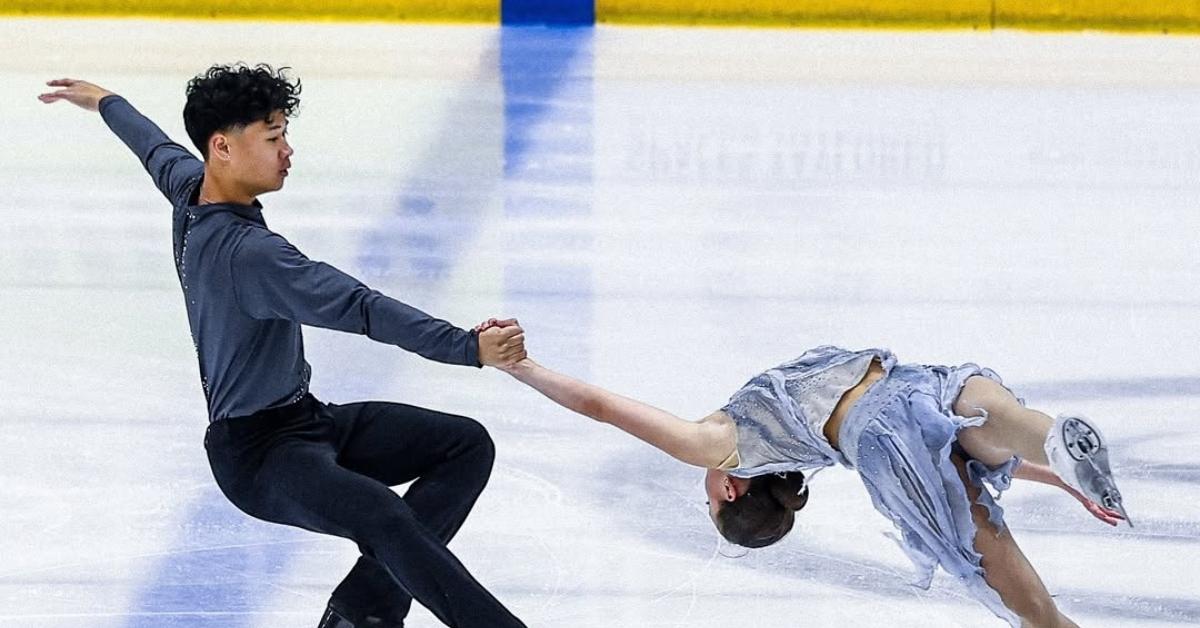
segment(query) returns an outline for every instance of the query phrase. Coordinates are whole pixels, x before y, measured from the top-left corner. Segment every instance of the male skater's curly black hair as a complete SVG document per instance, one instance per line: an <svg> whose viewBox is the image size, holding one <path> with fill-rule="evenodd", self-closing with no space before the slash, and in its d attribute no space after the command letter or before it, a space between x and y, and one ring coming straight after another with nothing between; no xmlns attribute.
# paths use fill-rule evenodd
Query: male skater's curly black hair
<svg viewBox="0 0 1200 628"><path fill-rule="evenodd" d="M187 99L183 114L186 132L202 155L207 159L207 142L214 132L244 127L257 121L265 121L273 112L282 110L284 117L292 117L298 109L301 86L299 79L292 81L286 76L287 66L276 70L266 64L259 64L252 67L242 63L233 65L214 65L204 73L193 78L187 85Z"/></svg>
<svg viewBox="0 0 1200 628"><path fill-rule="evenodd" d="M808 491L803 473L796 471L791 473L762 475L751 478L748 491L736 500L723 504L717 514L717 528L727 541L747 548L760 548L774 543L783 538L793 527L795 512L807 505Z"/></svg>

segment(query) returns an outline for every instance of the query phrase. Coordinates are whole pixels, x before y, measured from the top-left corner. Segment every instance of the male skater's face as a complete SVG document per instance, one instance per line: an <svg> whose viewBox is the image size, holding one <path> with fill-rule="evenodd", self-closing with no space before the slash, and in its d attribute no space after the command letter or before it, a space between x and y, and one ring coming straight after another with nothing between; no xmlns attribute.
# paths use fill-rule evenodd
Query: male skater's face
<svg viewBox="0 0 1200 628"><path fill-rule="evenodd" d="M257 121L242 128L225 133L228 152L229 165L235 178L252 195L278 190L282 187L291 165L290 158L294 152L287 139L287 120L281 111L275 111L265 120Z"/></svg>

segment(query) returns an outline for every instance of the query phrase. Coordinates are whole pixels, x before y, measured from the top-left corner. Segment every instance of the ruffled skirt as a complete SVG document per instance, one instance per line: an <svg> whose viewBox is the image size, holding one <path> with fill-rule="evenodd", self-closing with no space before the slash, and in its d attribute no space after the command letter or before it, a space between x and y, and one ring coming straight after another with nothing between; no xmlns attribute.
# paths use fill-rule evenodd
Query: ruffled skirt
<svg viewBox="0 0 1200 628"><path fill-rule="evenodd" d="M971 515L968 494L950 457L960 429L982 425L987 416L965 417L954 414L953 405L967 378L979 374L998 382L1002 381L992 370L969 364L958 367L897 365L862 396L840 428L839 441L843 454L859 473L876 509L890 519L899 532L898 542L918 569L917 585L928 589L936 567L940 566L966 586L970 593L1012 626L1020 626L1019 618L1001 602L999 595L985 582L980 554L973 549L977 530ZM974 460L966 461L968 480L980 489L976 503L987 507L991 523L1000 531L1004 528L1003 511L985 484L990 484L997 496L1010 485L1013 471L1020 460L1015 458L996 468L989 468Z"/></svg>

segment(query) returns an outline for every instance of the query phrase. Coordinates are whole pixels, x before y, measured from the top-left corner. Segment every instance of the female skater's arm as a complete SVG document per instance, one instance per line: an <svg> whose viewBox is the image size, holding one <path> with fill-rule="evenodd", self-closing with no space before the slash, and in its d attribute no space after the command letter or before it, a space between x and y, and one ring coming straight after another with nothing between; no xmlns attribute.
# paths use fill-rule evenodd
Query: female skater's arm
<svg viewBox="0 0 1200 628"><path fill-rule="evenodd" d="M1092 501L1064 482L1052 471L1050 467L1022 460L1013 473L1014 478L1038 482L1060 488L1067 492L1077 500L1096 518L1115 527L1123 518L1120 513L1104 507Z"/></svg>
<svg viewBox="0 0 1200 628"><path fill-rule="evenodd" d="M610 424L640 439L685 463L706 468L715 468L728 457L736 445L732 423L717 412L698 422L687 421L667 412L545 368L528 358L505 370L517 379L535 389L563 407L601 422Z"/></svg>

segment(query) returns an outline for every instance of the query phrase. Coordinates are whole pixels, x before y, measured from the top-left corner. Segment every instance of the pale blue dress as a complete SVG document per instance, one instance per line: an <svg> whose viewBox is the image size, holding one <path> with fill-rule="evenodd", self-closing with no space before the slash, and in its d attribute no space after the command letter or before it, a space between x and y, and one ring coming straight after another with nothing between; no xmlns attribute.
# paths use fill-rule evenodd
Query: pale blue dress
<svg viewBox="0 0 1200 628"><path fill-rule="evenodd" d="M915 584L927 589L938 565L960 580L974 596L1014 627L1021 623L984 580L980 554L974 550L975 526L970 513L970 501L950 457L958 430L984 424L987 415L981 408L977 417L956 416L952 406L967 378L977 374L1001 382L993 371L971 364L955 367L896 364L896 358L886 348L852 351L825 345L756 376L734 395L723 409L734 420L737 433L737 466L728 471L737 478L838 465L857 470L877 510L890 519L900 533L897 540L919 571ZM968 479L981 489L976 503L987 507L992 524L1003 530L1003 511L984 483L990 484L998 494L1009 486L1018 458L994 469L973 460L967 460ZM839 452L824 438L823 429L841 395L861 381L871 362L877 360L887 373L858 400L839 428Z"/></svg>

